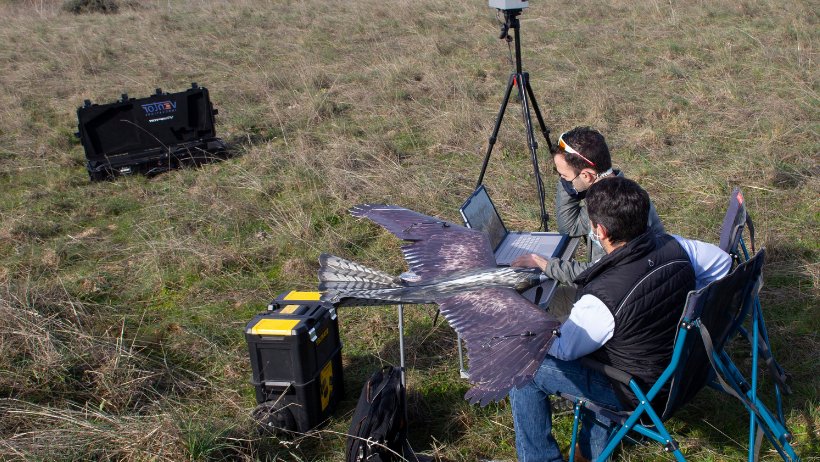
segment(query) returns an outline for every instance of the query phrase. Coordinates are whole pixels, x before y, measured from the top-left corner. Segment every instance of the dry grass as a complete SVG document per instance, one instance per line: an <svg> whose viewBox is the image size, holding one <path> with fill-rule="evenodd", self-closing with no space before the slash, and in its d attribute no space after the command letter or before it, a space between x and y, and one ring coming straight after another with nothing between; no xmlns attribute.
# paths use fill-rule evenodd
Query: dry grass
<svg viewBox="0 0 820 462"><path fill-rule="evenodd" d="M451 219L474 185L510 68L507 47L497 39L497 22L485 2L409 1L147 1L114 14L69 14L61 1L0 1L0 255L0 458L11 460L338 460L357 390L376 364L398 362L395 314L381 307L341 312L348 394L335 419L321 432L286 443L256 435L249 414L253 403L242 326L281 290L315 288L316 258L320 252L338 253L393 272L403 269L397 242L372 226L355 222L344 211L360 201L386 201ZM617 165L648 189L669 231L714 242L730 189L742 186L757 226L758 242L770 251L763 301L776 354L792 374L797 393L785 402L802 460L812 460L820 449L818 338L820 187L820 138L818 134L818 11L814 2L534 2L522 17L524 64L553 135L576 125L594 125L607 136ZM85 98L105 104L125 92L133 96L186 89L193 80L208 88L219 113L218 135L232 142L238 157L205 168L88 184L82 150L75 139L76 109ZM457 378L454 337L447 326L431 327L432 308L422 307L407 313L413 446L447 459L514 458L510 412L504 404L476 410L460 399L467 385ZM485 178L512 227L533 229L538 221L530 161L518 112L509 110ZM743 415L707 393L675 423L691 460L742 460ZM621 453L621 460L656 460L658 451L637 448ZM558 422L559 439L567 439L569 419ZM540 162L550 172L545 151Z"/></svg>

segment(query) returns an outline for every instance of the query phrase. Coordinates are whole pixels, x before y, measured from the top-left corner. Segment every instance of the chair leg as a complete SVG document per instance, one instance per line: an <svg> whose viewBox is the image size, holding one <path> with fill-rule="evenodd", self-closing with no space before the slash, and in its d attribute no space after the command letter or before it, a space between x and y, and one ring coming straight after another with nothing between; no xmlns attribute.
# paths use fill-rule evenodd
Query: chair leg
<svg viewBox="0 0 820 462"><path fill-rule="evenodd" d="M752 361L751 384L751 388L748 395L750 399L753 403L757 401L758 358L759 354L759 350L757 347L759 336L758 311L752 308L752 327L753 331L752 338ZM756 425L757 421L754 411L750 410L749 433L749 445L748 462L756 462L759 456L756 431Z"/></svg>
<svg viewBox="0 0 820 462"><path fill-rule="evenodd" d="M623 438L630 429L634 430L659 442L664 445L664 450L673 454L675 458L678 462L685 462L685 459L676 441L672 438L655 411L651 408L650 401L638 387L632 382L630 387L641 403L630 416L623 425L610 440L600 457L596 460L603 461L611 455L617 445ZM636 425L639 419L642 414L646 414L652 421L656 428L655 432L644 429L642 425Z"/></svg>
<svg viewBox="0 0 820 462"><path fill-rule="evenodd" d="M577 437L580 418L581 407L583 406L583 400L577 399L574 406L574 416L572 430L572 435L570 444L569 461L575 461L577 456L576 455L576 451L578 450L578 446Z"/></svg>
<svg viewBox="0 0 820 462"><path fill-rule="evenodd" d="M647 414L653 422L657 431L666 441L664 445L664 451L672 453L678 462L685 462L685 459L676 440L674 440L665 427L660 419L652 408L648 406L647 410Z"/></svg>
<svg viewBox="0 0 820 462"><path fill-rule="evenodd" d="M784 461L800 461L790 444L791 436L786 427L772 414L761 400L754 394L754 383L750 386L743 378L742 374L724 352L714 358L718 374L724 378L724 382L739 396L745 398L741 400L750 415L749 453L748 457L749 461L755 461L758 429L760 429Z"/></svg>
<svg viewBox="0 0 820 462"><path fill-rule="evenodd" d="M749 435L749 447L748 462L756 462L759 457L759 436L760 430L764 433L784 460L793 460L797 458L788 440L792 437L785 426L785 422L782 418L778 419L765 407L757 395L759 368L759 342L764 334L762 312L758 298L756 296L752 313L752 357L751 388L746 394L750 401L755 404L761 415L759 419L754 409L749 409L750 416ZM782 407L778 390L775 383L778 412L778 417L782 416Z"/></svg>

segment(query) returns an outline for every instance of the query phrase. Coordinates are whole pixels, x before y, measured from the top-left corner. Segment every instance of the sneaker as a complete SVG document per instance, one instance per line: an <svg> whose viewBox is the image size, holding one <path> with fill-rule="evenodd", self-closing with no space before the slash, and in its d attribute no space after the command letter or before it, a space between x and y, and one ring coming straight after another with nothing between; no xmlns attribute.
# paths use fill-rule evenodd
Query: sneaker
<svg viewBox="0 0 820 462"><path fill-rule="evenodd" d="M551 406L553 414L557 415L561 415L570 414L574 412L574 402L561 398L556 398L551 399Z"/></svg>
<svg viewBox="0 0 820 462"><path fill-rule="evenodd" d="M590 460L584 457L581 452L579 445L576 442L575 449L574 462L590 462Z"/></svg>

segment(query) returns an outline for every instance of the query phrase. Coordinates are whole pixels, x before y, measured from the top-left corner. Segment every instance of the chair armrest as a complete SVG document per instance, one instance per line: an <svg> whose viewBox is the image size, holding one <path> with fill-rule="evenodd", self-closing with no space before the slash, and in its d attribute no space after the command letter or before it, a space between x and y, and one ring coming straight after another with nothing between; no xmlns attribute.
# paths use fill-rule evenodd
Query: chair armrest
<svg viewBox="0 0 820 462"><path fill-rule="evenodd" d="M610 378L615 380L628 386L633 379L633 377L629 374L612 366L606 365L588 357L584 357L580 359L581 365L599 372Z"/></svg>

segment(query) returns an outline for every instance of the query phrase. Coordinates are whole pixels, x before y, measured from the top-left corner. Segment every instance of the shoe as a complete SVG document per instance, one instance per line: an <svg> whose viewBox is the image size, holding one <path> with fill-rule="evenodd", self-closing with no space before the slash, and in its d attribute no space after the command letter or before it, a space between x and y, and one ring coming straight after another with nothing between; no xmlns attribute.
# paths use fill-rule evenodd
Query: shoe
<svg viewBox="0 0 820 462"><path fill-rule="evenodd" d="M551 401L551 406L553 414L558 415L564 415L573 413L575 404L574 402L558 397L554 397Z"/></svg>
<svg viewBox="0 0 820 462"><path fill-rule="evenodd" d="M576 443L575 448L574 462L591 462L590 460L586 458L582 455L580 447L578 443Z"/></svg>

